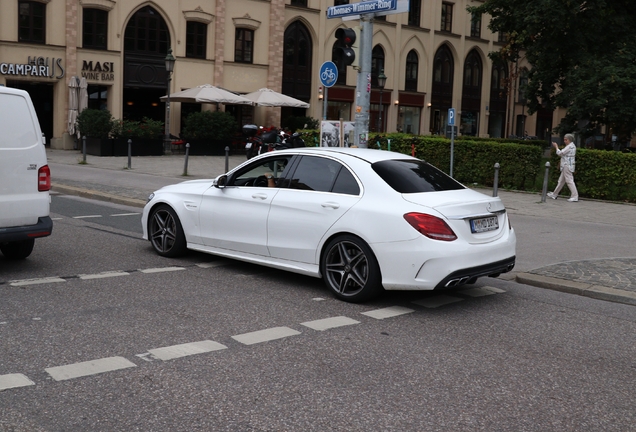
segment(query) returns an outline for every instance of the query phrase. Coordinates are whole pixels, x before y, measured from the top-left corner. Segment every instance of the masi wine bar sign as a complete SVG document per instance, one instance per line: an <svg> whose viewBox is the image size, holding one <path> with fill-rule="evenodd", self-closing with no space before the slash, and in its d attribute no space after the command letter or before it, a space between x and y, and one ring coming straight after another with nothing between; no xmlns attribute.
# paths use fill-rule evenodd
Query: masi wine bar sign
<svg viewBox="0 0 636 432"><path fill-rule="evenodd" d="M82 65L81 76L89 80L114 81L114 62L103 62L83 61Z"/></svg>

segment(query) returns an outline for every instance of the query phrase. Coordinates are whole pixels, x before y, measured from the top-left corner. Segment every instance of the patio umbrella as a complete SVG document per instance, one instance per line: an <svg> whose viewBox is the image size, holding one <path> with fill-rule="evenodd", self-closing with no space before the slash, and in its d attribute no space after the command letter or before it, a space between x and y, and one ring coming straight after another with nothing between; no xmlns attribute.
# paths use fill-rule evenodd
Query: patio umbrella
<svg viewBox="0 0 636 432"><path fill-rule="evenodd" d="M78 102L79 80L76 76L72 76L69 81L68 88L69 86L69 94L68 117L68 122L67 127L69 135L74 135L76 132L76 124L78 113Z"/></svg>
<svg viewBox="0 0 636 432"><path fill-rule="evenodd" d="M309 108L309 104L305 102L277 92L267 88L262 88L257 91L244 95L245 98L253 101L256 105L270 107L288 107Z"/></svg>
<svg viewBox="0 0 636 432"><path fill-rule="evenodd" d="M235 104L242 104L251 105L252 101L221 88L207 84L204 84L196 87L170 94L170 101L173 102L200 103L212 103ZM166 102L169 96L162 96L159 100Z"/></svg>
<svg viewBox="0 0 636 432"><path fill-rule="evenodd" d="M87 82L85 77L82 77L79 83L78 106L78 113L81 113L85 109L86 109L88 105L88 101Z"/></svg>

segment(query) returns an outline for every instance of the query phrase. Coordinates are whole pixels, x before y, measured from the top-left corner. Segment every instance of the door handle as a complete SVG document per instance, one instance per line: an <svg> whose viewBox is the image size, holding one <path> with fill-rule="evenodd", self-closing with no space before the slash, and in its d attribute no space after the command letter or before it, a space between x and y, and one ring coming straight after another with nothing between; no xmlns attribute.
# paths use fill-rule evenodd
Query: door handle
<svg viewBox="0 0 636 432"><path fill-rule="evenodd" d="M325 202L320 205L324 208L329 208L338 209L340 206L340 204L335 202Z"/></svg>
<svg viewBox="0 0 636 432"><path fill-rule="evenodd" d="M254 193L252 196L252 198L265 200L266 198L267 200L268 195L264 193Z"/></svg>

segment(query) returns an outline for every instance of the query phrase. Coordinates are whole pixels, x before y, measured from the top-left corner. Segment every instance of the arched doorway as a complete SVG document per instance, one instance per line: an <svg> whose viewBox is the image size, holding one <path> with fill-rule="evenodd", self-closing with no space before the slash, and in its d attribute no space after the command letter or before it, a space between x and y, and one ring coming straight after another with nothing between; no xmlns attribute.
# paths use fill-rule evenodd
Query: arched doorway
<svg viewBox="0 0 636 432"><path fill-rule="evenodd" d="M464 73L462 91L461 120L460 127L460 131L462 135L478 136L481 105L481 96L483 69L481 58L476 50L471 50L467 56L464 66Z"/></svg>
<svg viewBox="0 0 636 432"><path fill-rule="evenodd" d="M448 46L444 44L437 51L434 58L433 71L433 80L431 100L431 110L430 129L432 134L444 134L447 121L448 109L452 107L454 64L452 54Z"/></svg>
<svg viewBox="0 0 636 432"><path fill-rule="evenodd" d="M491 79L490 100L489 104L488 133L492 138L501 138L505 136L507 112L508 82L508 68L504 62L493 62L492 68Z"/></svg>
<svg viewBox="0 0 636 432"><path fill-rule="evenodd" d="M165 104L158 99L167 93L167 74L164 61L170 44L170 36L165 20L152 6L145 6L137 11L131 18L126 27L124 37L124 75L123 98L123 118L140 121L142 117L147 117L157 120L165 121Z"/></svg>
<svg viewBox="0 0 636 432"><path fill-rule="evenodd" d="M284 36L282 92L287 95L308 102L310 101L312 84L312 40L309 32L305 25L299 21L295 21L286 28ZM282 108L281 113L281 120L284 121L287 117L294 116L306 116L306 110L302 108Z"/></svg>

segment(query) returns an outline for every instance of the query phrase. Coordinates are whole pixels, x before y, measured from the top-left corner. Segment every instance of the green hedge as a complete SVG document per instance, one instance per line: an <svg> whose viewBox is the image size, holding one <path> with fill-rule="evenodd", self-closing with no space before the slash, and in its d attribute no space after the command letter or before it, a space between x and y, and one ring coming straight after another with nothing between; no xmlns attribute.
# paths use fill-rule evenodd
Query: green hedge
<svg viewBox="0 0 636 432"><path fill-rule="evenodd" d="M469 185L475 183L491 187L494 182L494 163L500 163L498 188L522 190L541 190L545 171L545 160L542 156L547 144L543 141L511 140L464 137L456 137L454 151L453 177L464 184ZM575 181L581 197L636 203L636 153L625 153L601 150L577 149ZM414 147L416 157L425 160L447 173L450 171L450 140L442 137L434 136L418 136L397 133L393 134L370 134L368 147L388 150L390 141L390 150L410 155ZM551 166L548 190L553 190L558 180L559 173L559 158L553 150L550 157ZM306 130L301 132L307 146L318 145L319 131Z"/></svg>

